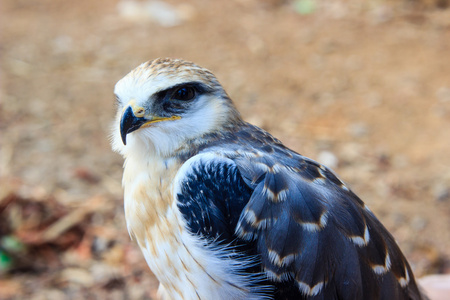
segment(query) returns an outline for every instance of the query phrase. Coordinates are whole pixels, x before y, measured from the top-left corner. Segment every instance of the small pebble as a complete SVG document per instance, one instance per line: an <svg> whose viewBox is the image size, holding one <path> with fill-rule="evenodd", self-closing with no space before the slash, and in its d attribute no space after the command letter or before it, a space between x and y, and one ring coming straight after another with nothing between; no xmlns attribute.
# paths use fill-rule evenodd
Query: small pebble
<svg viewBox="0 0 450 300"><path fill-rule="evenodd" d="M351 123L348 129L350 134L354 137L357 138L361 138L367 136L369 132L368 126L366 124L362 123Z"/></svg>
<svg viewBox="0 0 450 300"><path fill-rule="evenodd" d="M411 226L414 230L419 231L425 229L425 228L427 225L427 220L421 217L417 216L411 220Z"/></svg>
<svg viewBox="0 0 450 300"><path fill-rule="evenodd" d="M328 151L325 150L320 152L317 159L319 162L332 169L335 169L338 165L338 159L332 152Z"/></svg>
<svg viewBox="0 0 450 300"><path fill-rule="evenodd" d="M85 287L89 287L93 285L94 283L93 277L90 272L89 273L86 269L78 268L66 268L61 272L61 276L60 277L62 281L67 281L81 285Z"/></svg>
<svg viewBox="0 0 450 300"><path fill-rule="evenodd" d="M117 8L120 16L126 20L140 23L145 20L154 22L163 27L173 27L181 24L182 20L181 16L173 6L165 2L161 1L144 1L144 2L128 0L127 1L123 0L117 4Z"/></svg>
<svg viewBox="0 0 450 300"><path fill-rule="evenodd" d="M436 183L433 187L432 189L433 195L436 201L442 202L450 200L450 188L443 183Z"/></svg>

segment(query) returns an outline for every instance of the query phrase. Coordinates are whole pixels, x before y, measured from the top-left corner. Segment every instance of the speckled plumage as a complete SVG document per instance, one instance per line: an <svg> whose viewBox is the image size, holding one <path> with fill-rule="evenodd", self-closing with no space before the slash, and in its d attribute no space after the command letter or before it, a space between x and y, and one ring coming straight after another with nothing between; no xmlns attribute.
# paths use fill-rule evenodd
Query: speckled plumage
<svg viewBox="0 0 450 300"><path fill-rule="evenodd" d="M412 271L393 238L362 201L328 168L289 149L268 133L243 121L228 96L212 73L190 62L168 59L158 59L141 65L117 83L115 90L119 108L113 131L113 148L125 157L124 178L126 219L130 234L140 246L151 269L160 281L160 296L169 299L421 299Z"/></svg>

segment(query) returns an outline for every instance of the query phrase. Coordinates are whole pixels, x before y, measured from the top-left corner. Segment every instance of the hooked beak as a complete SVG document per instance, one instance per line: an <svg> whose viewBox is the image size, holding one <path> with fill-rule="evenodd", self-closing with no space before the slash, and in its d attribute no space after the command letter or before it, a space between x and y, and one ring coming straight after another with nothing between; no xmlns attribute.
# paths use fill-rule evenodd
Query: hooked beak
<svg viewBox="0 0 450 300"><path fill-rule="evenodd" d="M164 121L182 119L178 116L166 117L158 117L156 116L149 118L144 117L142 113L143 109L141 108L137 108L138 116L134 113L136 107L132 107L130 104L123 112L120 122L120 131L122 140L125 146L126 144L126 135L140 128L149 127L153 123Z"/></svg>

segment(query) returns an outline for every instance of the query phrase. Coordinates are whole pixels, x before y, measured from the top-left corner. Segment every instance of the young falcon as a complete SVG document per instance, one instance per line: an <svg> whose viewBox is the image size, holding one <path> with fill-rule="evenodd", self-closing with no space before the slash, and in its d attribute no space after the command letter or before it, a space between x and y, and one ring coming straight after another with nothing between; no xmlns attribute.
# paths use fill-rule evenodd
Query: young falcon
<svg viewBox="0 0 450 300"><path fill-rule="evenodd" d="M138 243L150 268L160 282L158 293L162 299L388 299L421 299L411 268L391 235L362 201L328 168L285 147L280 141L261 129L243 121L226 92L211 72L193 63L176 59L157 59L138 66L115 85L118 110L112 137L113 149L123 155L125 160L123 179L125 215L130 236Z"/></svg>

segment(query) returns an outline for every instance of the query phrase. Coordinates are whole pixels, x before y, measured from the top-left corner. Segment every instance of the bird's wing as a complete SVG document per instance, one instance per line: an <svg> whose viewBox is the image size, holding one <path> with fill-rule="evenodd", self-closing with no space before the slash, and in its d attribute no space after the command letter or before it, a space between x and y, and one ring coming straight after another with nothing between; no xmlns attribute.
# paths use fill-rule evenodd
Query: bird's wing
<svg viewBox="0 0 450 300"><path fill-rule="evenodd" d="M283 164L273 158L277 156L261 155L252 159L244 158L236 159L236 163L244 180L254 190L240 217L237 227L238 236L249 241L256 241L265 272L275 281L294 279L302 294L327 299L395 299L416 299L420 298L409 265L391 235L357 196L352 192L327 168L313 161L291 152ZM285 148L280 151L290 151Z"/></svg>
<svg viewBox="0 0 450 300"><path fill-rule="evenodd" d="M228 158L219 158L213 155L206 155L190 164L189 169L181 183L178 198L179 207L191 231L214 241L247 246L246 251L259 255L261 268L271 283L279 287L284 286L286 293L279 290L280 296L302 295L305 299L421 299L409 265L390 234L358 197L347 188L331 171L317 163L293 152L280 156L287 148L279 148L279 154L260 152L256 155L238 155Z"/></svg>

